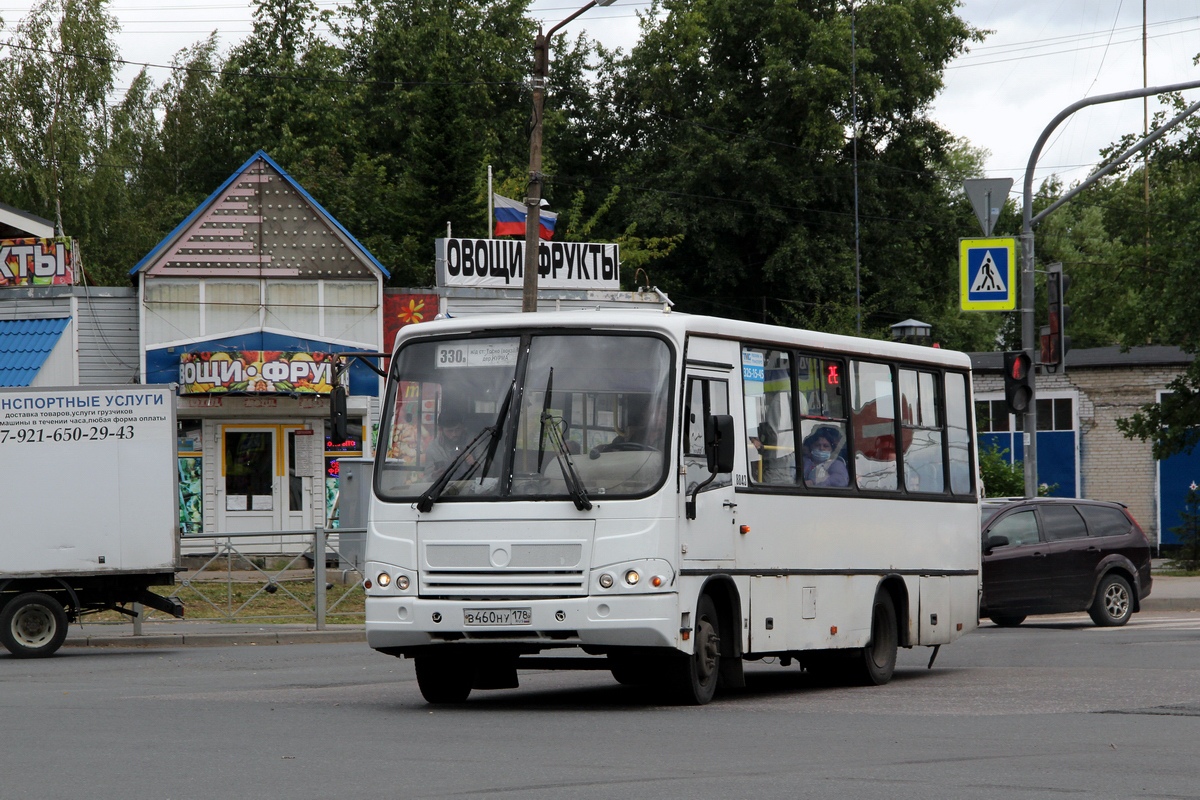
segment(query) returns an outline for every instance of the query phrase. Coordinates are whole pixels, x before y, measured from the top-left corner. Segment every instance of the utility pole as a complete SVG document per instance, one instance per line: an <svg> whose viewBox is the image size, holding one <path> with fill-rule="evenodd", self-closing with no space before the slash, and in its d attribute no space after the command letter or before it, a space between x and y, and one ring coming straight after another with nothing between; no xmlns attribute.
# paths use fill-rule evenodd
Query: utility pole
<svg viewBox="0 0 1200 800"><path fill-rule="evenodd" d="M546 78L548 74L549 44L554 34L564 26L593 7L610 5L616 0L591 0L587 4L554 26L544 35L539 27L534 46L534 60L532 81L533 105L530 139L529 181L526 198L526 220L522 312L533 312L537 311L540 209L542 197L542 128Z"/></svg>

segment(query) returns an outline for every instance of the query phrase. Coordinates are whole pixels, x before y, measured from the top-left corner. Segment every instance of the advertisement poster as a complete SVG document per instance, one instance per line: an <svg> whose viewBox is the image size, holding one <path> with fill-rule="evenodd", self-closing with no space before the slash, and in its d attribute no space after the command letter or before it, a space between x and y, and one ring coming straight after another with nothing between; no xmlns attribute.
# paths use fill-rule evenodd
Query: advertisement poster
<svg viewBox="0 0 1200 800"><path fill-rule="evenodd" d="M203 501L202 456L188 456L178 458L179 478L179 497L180 531L182 535L194 535L203 533Z"/></svg>
<svg viewBox="0 0 1200 800"><path fill-rule="evenodd" d="M314 394L328 394L332 391L333 371L333 358L331 354L319 352L251 351L185 352L180 358L179 373L180 395L236 392L253 393Z"/></svg>
<svg viewBox="0 0 1200 800"><path fill-rule="evenodd" d="M70 238L41 239L37 238L19 238L15 239L0 239L0 287L19 287L61 285L73 285L75 281L75 246Z"/></svg>

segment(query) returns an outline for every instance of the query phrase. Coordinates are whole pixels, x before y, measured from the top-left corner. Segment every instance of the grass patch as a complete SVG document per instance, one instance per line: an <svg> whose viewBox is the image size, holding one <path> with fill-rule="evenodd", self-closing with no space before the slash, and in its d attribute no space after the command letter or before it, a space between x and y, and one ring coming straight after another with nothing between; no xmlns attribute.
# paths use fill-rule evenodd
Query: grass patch
<svg viewBox="0 0 1200 800"><path fill-rule="evenodd" d="M315 623L316 593L313 577L284 579L269 582L264 579L252 581L218 579L214 578L185 578L172 587L158 587L152 591L165 596L169 593L184 603L185 620L237 623ZM365 592L360 584L349 585L335 582L326 591L326 622L330 624L362 624L365 617ZM86 616L84 622L130 621L130 617L112 611ZM147 607L145 621L174 619L168 614Z"/></svg>

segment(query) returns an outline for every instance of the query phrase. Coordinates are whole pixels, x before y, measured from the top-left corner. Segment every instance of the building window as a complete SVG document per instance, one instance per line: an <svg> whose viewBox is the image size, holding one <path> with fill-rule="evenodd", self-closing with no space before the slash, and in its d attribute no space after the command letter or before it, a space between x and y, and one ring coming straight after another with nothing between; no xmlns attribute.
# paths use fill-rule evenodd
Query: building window
<svg viewBox="0 0 1200 800"><path fill-rule="evenodd" d="M1039 431L1069 431L1074 430L1074 411L1072 398L1037 399L1037 427Z"/></svg>
<svg viewBox="0 0 1200 800"><path fill-rule="evenodd" d="M1010 432L1010 417L1004 400L992 400L990 401L976 401L976 420L979 433L1000 432Z"/></svg>

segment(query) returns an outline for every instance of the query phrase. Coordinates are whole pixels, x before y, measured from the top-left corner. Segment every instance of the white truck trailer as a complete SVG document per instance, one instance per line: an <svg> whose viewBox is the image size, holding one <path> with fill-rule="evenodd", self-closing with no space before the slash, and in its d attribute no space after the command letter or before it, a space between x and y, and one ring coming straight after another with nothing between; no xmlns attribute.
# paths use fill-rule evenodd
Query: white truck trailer
<svg viewBox="0 0 1200 800"><path fill-rule="evenodd" d="M120 386L0 388L0 544L0 643L17 658L50 656L63 644L69 623L89 614L111 609L134 617L135 602L180 617L184 610L179 600L152 593L151 587L173 585L179 558L175 399L169 386Z"/></svg>

